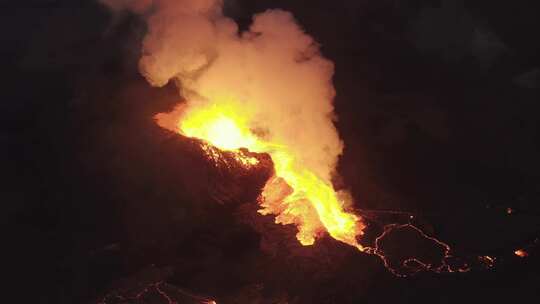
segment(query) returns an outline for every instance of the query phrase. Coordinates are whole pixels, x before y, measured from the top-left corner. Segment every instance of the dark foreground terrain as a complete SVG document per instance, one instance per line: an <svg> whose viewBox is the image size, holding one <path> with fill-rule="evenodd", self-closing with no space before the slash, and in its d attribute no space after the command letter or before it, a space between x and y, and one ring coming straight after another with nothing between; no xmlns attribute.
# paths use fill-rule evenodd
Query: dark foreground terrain
<svg viewBox="0 0 540 304"><path fill-rule="evenodd" d="M2 4L1 37L4 83L2 91L0 141L3 178L1 196L4 229L5 275L9 284L7 298L13 303L96 303L111 293L142 289L157 281L181 303L194 300L193 295L228 303L452 303L461 302L506 303L539 301L540 259L533 243L540 235L539 85L540 65L540 42L534 29L540 28L533 1L501 2L474 5L460 1L370 1L227 1L227 13L246 26L252 14L268 8L282 8L292 11L306 30L321 43L324 55L335 62L337 125L346 147L338 168L342 177L335 184L351 189L358 209L397 210L413 213L415 223L452 246L456 253L466 257L485 255L496 257L494 268L453 274L422 273L405 279L391 275L376 256L365 255L325 237L313 247L301 247L294 239L294 228L274 225L271 218L257 215L254 199L263 171L240 177L214 167L187 140L159 128L151 118L181 101L174 84L159 89L150 87L137 71L140 45L145 30L142 22L133 16L114 17L95 1L33 1ZM367 214L373 226L410 221L409 215ZM531 246L528 258L513 256L514 249ZM167 303L155 293L141 302Z"/></svg>

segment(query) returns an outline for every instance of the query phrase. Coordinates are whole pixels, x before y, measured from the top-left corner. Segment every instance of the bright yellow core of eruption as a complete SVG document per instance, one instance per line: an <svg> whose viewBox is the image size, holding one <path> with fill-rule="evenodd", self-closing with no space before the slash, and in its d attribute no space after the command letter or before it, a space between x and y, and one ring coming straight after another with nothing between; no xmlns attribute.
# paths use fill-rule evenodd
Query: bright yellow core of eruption
<svg viewBox="0 0 540 304"><path fill-rule="evenodd" d="M255 139L251 135L240 128L233 119L222 115L216 115L210 123L197 127L197 120L189 120L183 121L180 125L180 129L184 135L202 139L208 142L214 146L223 150L235 150L243 147L246 148L255 144Z"/></svg>
<svg viewBox="0 0 540 304"><path fill-rule="evenodd" d="M331 184L319 178L308 168L304 167L294 154L284 145L267 141L255 135L250 128L248 119L240 114L241 108L235 108L233 104L214 104L192 108L184 112L178 123L179 132L186 136L203 140L209 144L222 150L236 151L240 148L245 148L253 152L268 153L274 162L275 176L268 181L261 195L261 208L258 212L265 215L272 214L276 216L276 223L285 224L295 224L299 231L296 237L302 245L313 245L316 238L326 231L334 238L362 250L364 249L357 241L357 236L361 235L364 227L359 217L354 214L345 212L342 202ZM252 162L244 165L253 165L256 163Z"/></svg>

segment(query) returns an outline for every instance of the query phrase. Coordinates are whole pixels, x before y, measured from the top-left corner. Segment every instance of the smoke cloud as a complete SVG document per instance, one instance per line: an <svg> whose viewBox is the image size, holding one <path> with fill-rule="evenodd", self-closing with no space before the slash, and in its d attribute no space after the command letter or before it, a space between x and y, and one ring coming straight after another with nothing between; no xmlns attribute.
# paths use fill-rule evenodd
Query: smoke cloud
<svg viewBox="0 0 540 304"><path fill-rule="evenodd" d="M100 0L114 11L127 10L141 15L148 23L148 31L143 43L143 54L139 64L140 71L152 86L163 86L172 80L176 82L182 96L188 101L182 108L195 106L200 103L211 103L224 98L240 103L250 118L250 127L266 139L287 145L299 157L299 161L324 180L330 181L343 146L333 122L335 118L332 103L335 93L332 83L333 63L323 57L320 53L318 44L298 25L291 13L280 10L270 10L254 16L248 31L240 32L236 23L222 13L223 0ZM176 126L171 124L170 129L176 130Z"/></svg>

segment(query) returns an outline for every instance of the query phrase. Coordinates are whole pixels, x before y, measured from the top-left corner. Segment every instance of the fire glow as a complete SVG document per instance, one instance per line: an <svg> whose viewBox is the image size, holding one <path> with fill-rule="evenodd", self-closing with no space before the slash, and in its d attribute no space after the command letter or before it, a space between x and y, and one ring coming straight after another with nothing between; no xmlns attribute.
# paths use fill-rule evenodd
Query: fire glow
<svg viewBox="0 0 540 304"><path fill-rule="evenodd" d="M335 239L355 247L361 250L365 249L357 242L357 237L361 235L364 225L359 216L345 211L346 202L333 187L331 183L320 178L308 167L301 163L297 155L283 143L264 139L250 128L250 119L237 114L244 112L239 108L235 110L235 103L225 99L196 108L186 109L181 113L175 130L185 136L200 139L212 146L222 150L234 152L236 160L246 167L257 165L257 160L253 158L246 158L239 149L244 148L252 152L263 153L269 153L274 163L275 174L267 183L260 197L259 201L261 208L258 212L263 215L274 215L276 224L295 224L298 229L297 238L302 245L313 245L316 239L326 232ZM212 160L215 156L206 146L202 148ZM166 115L157 116L159 124L161 119L167 121Z"/></svg>
<svg viewBox="0 0 540 304"><path fill-rule="evenodd" d="M405 268L423 269L438 272L453 272L444 260L450 257L450 247L411 225L388 225L373 247L363 246L358 242L366 226L361 216L351 210L353 204L350 194L343 190L336 190L332 183L339 157L343 151L343 145L334 123L336 119L333 103L335 91L332 81L335 66L320 53L319 44L301 28L291 13L281 10L270 10L254 15L251 25L242 31L234 20L223 14L223 0L99 0L115 11L130 11L144 18L149 29L143 41L139 68L141 73L152 86L161 87L172 81L176 83L183 101L173 111L156 115L155 119L161 127L190 138L200 139L202 152L216 164L225 162L222 151L228 152L241 167L249 169L260 166L259 160L250 153L265 153L271 157L274 174L266 183L258 199L260 215L273 215L277 224L297 226L297 240L304 246L313 245L317 239L326 234L363 252L379 256L390 270L390 263L377 243L393 232L410 228L424 238L443 248L440 266L435 267L410 257Z"/></svg>
<svg viewBox="0 0 540 304"><path fill-rule="evenodd" d="M332 179L336 174L337 161L344 148L334 124L336 118L333 106L335 91L332 80L335 65L320 53L319 44L301 28L291 13L276 8L254 15L250 26L242 31L234 20L224 15L222 0L100 0L115 11L127 10L143 16L147 20L148 31L144 39L139 64L140 71L150 84L159 87L173 80L178 85L181 95L186 101L173 112L156 116L161 126L185 136L204 141L203 149L208 157L216 161L219 154L217 150L233 152L235 159L244 167L256 166L258 161L245 152L267 153L273 161L275 175L268 181L259 200L261 208L258 213L276 216L276 223L297 225L298 231L297 238L304 245L313 245L316 239L326 233L338 240L364 250L357 240L364 227L360 217L345 210L352 205L348 193L334 190Z"/></svg>

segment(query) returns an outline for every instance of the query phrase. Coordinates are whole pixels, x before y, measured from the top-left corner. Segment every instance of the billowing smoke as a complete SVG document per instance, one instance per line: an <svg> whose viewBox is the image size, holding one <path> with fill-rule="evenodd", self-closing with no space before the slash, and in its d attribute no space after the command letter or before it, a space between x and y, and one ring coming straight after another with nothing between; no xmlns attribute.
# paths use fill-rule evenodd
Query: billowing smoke
<svg viewBox="0 0 540 304"><path fill-rule="evenodd" d="M285 144L299 157L299 161L324 180L330 181L343 146L333 123L334 118L332 101L335 93L331 80L334 64L321 56L317 42L303 31L289 12L278 10L270 10L254 16L249 30L240 33L236 22L222 14L223 1L216 0L100 0L114 10L129 10L144 17L148 25L148 32L143 42L143 54L139 63L140 71L153 86L162 86L172 80L178 84L181 94L187 101L187 107L226 98L240 103L243 110L249 113L251 127L268 140Z"/></svg>
<svg viewBox="0 0 540 304"><path fill-rule="evenodd" d="M301 29L290 13L280 10L270 10L254 16L248 31L240 32L236 22L222 14L223 1L218 0L102 0L115 10L129 10L143 16L148 24L148 32L143 42L143 54L139 63L140 71L153 86L163 86L173 79L185 101L172 112L158 115L157 122L162 126L187 136L203 139L217 147L231 150L245 148L267 153L272 157L275 173L262 190L259 213L274 216L277 224L295 224L298 229L297 238L302 245L312 245L325 231L335 239L355 247L361 251L378 255L395 275L401 275L384 254L386 250L378 245L394 231L406 229L418 234L421 240L433 243L443 251L439 262L422 262L413 255L405 257L396 264L414 272L424 269L437 272L454 271L445 263L451 248L412 225L389 225L376 240L374 248L361 245L358 241L366 227L361 216L350 212L345 204L351 200L346 192L335 190L330 182L343 147L333 122L335 118L332 104L335 93L332 83L333 64L321 55L317 43ZM220 119L219 114L231 112L234 123ZM244 159L245 165L254 164L249 159ZM414 261L419 267L409 267Z"/></svg>

